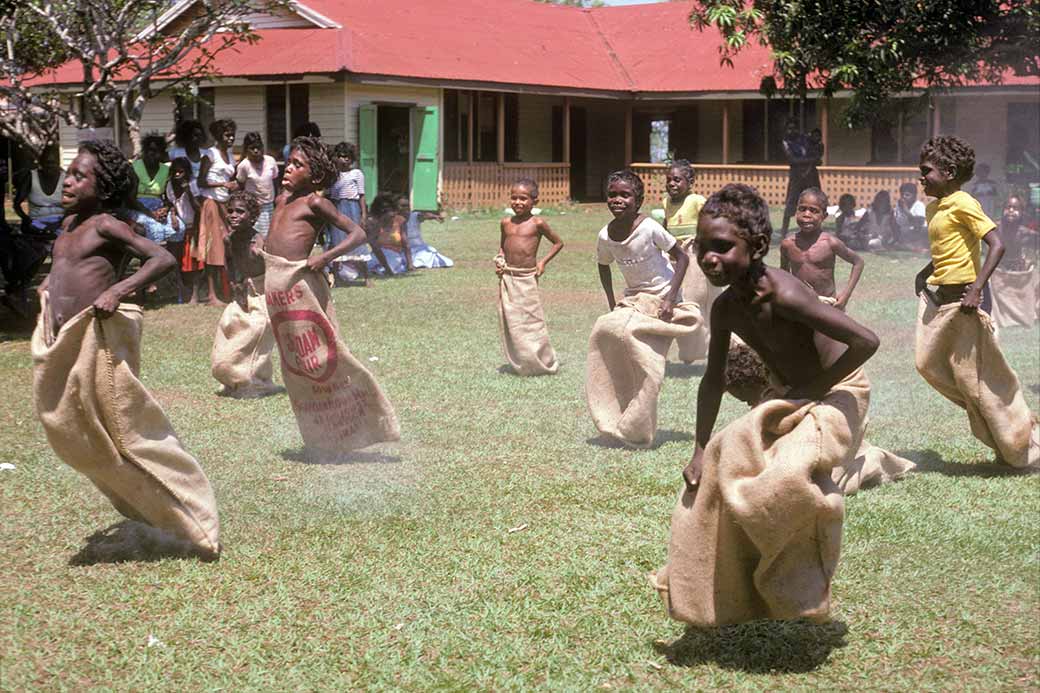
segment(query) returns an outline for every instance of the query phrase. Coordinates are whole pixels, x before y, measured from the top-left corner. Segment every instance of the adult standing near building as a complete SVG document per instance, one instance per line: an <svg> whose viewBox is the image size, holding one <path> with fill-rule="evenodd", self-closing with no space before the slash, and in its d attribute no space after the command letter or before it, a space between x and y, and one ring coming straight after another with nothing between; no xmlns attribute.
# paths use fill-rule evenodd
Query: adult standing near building
<svg viewBox="0 0 1040 693"><path fill-rule="evenodd" d="M808 137L799 130L796 122L791 119L787 122L782 144L784 152L789 164L788 184L781 230L782 236L787 234L791 218L795 215L799 197L804 190L810 188L820 188L818 165L822 159L823 151L822 137Z"/></svg>

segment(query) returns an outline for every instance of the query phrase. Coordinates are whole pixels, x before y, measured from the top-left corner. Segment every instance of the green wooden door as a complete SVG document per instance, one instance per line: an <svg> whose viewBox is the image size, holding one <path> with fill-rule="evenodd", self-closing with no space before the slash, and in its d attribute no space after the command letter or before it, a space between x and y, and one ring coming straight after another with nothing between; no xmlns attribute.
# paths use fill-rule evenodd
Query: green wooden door
<svg viewBox="0 0 1040 693"><path fill-rule="evenodd" d="M412 171L412 209L435 211L438 205L438 153L439 131L437 107L417 107L412 109L413 136L415 144Z"/></svg>
<svg viewBox="0 0 1040 693"><path fill-rule="evenodd" d="M365 179L365 188L364 192L369 206L378 192L377 111L377 105L361 105L358 110L358 127L359 165Z"/></svg>

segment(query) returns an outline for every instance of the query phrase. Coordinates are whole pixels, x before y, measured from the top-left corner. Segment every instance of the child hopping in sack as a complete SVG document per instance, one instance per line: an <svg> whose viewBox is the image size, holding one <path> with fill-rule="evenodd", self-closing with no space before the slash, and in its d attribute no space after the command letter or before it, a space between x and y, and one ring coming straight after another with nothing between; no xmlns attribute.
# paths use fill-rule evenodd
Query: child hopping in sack
<svg viewBox="0 0 1040 693"><path fill-rule="evenodd" d="M171 271L176 263L172 255L110 214L130 201L135 180L126 157L112 144L90 141L82 143L65 179L62 195L63 231L54 244L52 270L40 288L41 310L31 347L34 364L33 391L36 410L52 448L62 460L88 477L123 516L173 533L190 543L193 553L209 561L220 556L219 525L213 490L197 461L182 446L160 406L139 380L142 309L120 301ZM142 260L138 270L124 279L120 277L130 255Z"/></svg>
<svg viewBox="0 0 1040 693"><path fill-rule="evenodd" d="M819 299L803 282L784 271L764 266L772 232L767 204L753 187L732 183L711 196L701 212L697 235L698 263L713 285L730 287L714 301L707 369L698 392L695 451L683 474L684 486L672 517L667 565L650 577L672 618L700 626L714 626L760 619L828 619L830 586L840 549L844 504L842 493L830 478L834 468L852 460L861 442L869 399L869 386L861 367L879 347L877 335ZM721 398L726 386L726 364L733 333L758 354L784 392L783 399L767 399L713 436Z"/></svg>
<svg viewBox="0 0 1040 693"><path fill-rule="evenodd" d="M532 210L538 199L538 183L531 179L523 178L513 184L510 194L513 216L502 219L500 226L500 250L495 259L495 267L499 280L499 316L504 354L512 370L519 375L550 375L558 372L559 364L549 340L538 285L538 278L544 274L545 267L563 247L563 242L542 217L532 215ZM536 258L541 237L547 238L554 245L540 261Z"/></svg>
<svg viewBox="0 0 1040 693"><path fill-rule="evenodd" d="M955 136L936 136L922 146L920 158L921 181L925 194L937 198L926 207L931 260L917 275L915 285L919 300L915 350L916 369L939 393L967 411L971 432L983 443L996 451L998 461L1014 467L1040 466L1040 425L1024 400L1018 378L1007 363L996 340L990 317L980 309L983 289L1006 252L1002 238L975 198L959 188L973 176L975 157L972 147ZM981 240L989 247L984 265L981 261Z"/></svg>
<svg viewBox="0 0 1040 693"><path fill-rule="evenodd" d="M339 257L365 241L365 232L318 192L327 186L336 172L326 149L315 137L297 137L292 143L263 256L265 263L265 294L271 324L281 357L282 374L308 455L316 461L332 461L352 450L380 442L398 440L400 436L396 413L370 372L353 356L341 339L332 304L330 290L322 272L332 259ZM346 238L321 254L310 255L320 228L331 224L346 232Z"/></svg>
<svg viewBox="0 0 1040 693"><path fill-rule="evenodd" d="M593 421L599 431L633 447L648 447L653 443L657 422L657 401L665 371L667 353L673 340L692 334L703 321L697 305L682 302L680 290L689 260L674 238L659 224L639 211L643 201L644 189L641 179L631 169L610 173L607 187L608 207L615 218L599 232L597 243L598 270L610 312L596 320L590 339L586 378L586 395ZM626 283L623 299L615 304L610 265L617 261Z"/></svg>
<svg viewBox="0 0 1040 693"><path fill-rule="evenodd" d="M1040 275L1034 262L1037 257L1027 258L1025 251L1031 245L1035 247L1037 232L1023 225L1027 207L1026 199L1018 194L1012 194L1008 198L1003 209L1001 219L997 230L1006 248L1006 252L998 267L994 270L989 286L993 301L993 318L998 328L1013 326L1031 327L1040 321Z"/></svg>
<svg viewBox="0 0 1040 693"><path fill-rule="evenodd" d="M255 228L261 209L259 198L253 193L237 190L230 193L225 207L230 234L225 239L232 300L225 309L218 324L211 353L211 373L222 386L222 394L238 398L256 398L275 393L279 390L272 381L273 368L271 354L274 347L274 338L268 318L263 290L264 261L262 256L263 238Z"/></svg>
<svg viewBox="0 0 1040 693"><path fill-rule="evenodd" d="M697 305L703 320L693 334L676 340L679 360L688 363L702 361L707 357L708 336L710 329L709 317L712 303L721 291L709 283L695 262L694 238L699 213L705 201L704 197L693 192L694 168L687 159L677 159L668 166L666 178L666 195L663 201L665 216L663 227L670 233L678 237L683 251L688 256L688 265L681 288L683 300Z"/></svg>

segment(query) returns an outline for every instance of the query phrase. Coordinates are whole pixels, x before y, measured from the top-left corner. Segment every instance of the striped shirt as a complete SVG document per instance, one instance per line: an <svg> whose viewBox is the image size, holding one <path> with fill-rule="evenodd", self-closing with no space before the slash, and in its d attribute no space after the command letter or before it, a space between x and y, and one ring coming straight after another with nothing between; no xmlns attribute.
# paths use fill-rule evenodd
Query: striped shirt
<svg viewBox="0 0 1040 693"><path fill-rule="evenodd" d="M355 168L344 172L340 172L336 180L329 188L327 196L330 200L341 200L345 199L354 200L358 200L364 193L365 184L363 172L359 169Z"/></svg>

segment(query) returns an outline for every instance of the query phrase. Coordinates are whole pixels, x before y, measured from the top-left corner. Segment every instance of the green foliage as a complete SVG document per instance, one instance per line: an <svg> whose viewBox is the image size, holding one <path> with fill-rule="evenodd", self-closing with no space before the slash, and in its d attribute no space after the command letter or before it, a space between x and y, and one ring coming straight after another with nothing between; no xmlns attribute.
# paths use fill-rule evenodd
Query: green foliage
<svg viewBox="0 0 1040 693"><path fill-rule="evenodd" d="M774 77L785 95L804 96L807 89L820 89L827 97L840 90L852 90L853 98L846 115L850 125L859 126L876 118L895 94L938 89L979 81L999 83L1008 70L1019 74L1040 75L1037 38L1040 34L1040 4L1034 0L1011 2L996 0L929 0L753 0L696 0L690 16L691 25L698 29L715 26L725 39L720 49L721 63L731 65L733 56L753 41L772 48Z"/></svg>

